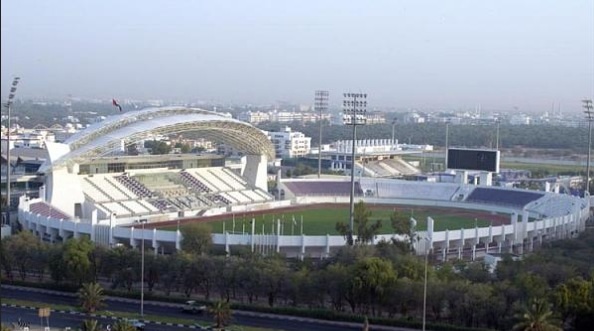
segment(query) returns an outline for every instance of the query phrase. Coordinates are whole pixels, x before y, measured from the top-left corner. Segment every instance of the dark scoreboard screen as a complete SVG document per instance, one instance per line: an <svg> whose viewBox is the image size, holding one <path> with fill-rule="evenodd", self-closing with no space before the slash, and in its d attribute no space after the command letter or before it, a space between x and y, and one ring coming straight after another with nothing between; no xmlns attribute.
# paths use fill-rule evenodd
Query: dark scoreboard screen
<svg viewBox="0 0 594 331"><path fill-rule="evenodd" d="M447 169L471 170L492 172L499 173L499 151L489 150L462 149L448 148L447 163Z"/></svg>

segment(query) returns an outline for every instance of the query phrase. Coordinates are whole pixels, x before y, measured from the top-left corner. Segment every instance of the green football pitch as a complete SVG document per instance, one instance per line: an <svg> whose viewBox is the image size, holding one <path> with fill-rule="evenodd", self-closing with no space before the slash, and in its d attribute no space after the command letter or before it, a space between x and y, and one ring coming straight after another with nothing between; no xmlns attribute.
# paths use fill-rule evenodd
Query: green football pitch
<svg viewBox="0 0 594 331"><path fill-rule="evenodd" d="M261 211L252 213L219 216L214 219L204 218L200 222L206 222L212 227L213 233L251 233L250 221L255 220L255 233L262 233L269 234L277 231L277 219L281 224L281 233L285 235L298 235L302 233L308 235L337 235L338 233L335 228L337 222L341 221L349 224L349 205L314 206L310 205L297 208ZM388 234L393 233L390 221L390 217L396 209L401 213L407 216L412 217L417 221L417 231L424 231L427 227L427 217L431 216L435 220L434 231L453 230L458 230L462 228L474 228L475 224L480 227L500 224L510 219L508 215L458 209L435 208L420 206L369 206L372 213L370 218L373 222L379 219L382 223L380 234ZM162 229L175 230L177 226L167 226Z"/></svg>

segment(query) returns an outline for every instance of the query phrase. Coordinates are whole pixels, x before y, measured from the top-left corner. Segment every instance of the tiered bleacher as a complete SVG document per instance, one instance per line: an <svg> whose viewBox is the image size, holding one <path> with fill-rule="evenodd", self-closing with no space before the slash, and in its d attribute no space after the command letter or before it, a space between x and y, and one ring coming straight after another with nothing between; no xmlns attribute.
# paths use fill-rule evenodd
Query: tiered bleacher
<svg viewBox="0 0 594 331"><path fill-rule="evenodd" d="M202 210L220 206L239 204L261 203L272 200L272 196L260 189L252 187L240 176L229 169L221 167L209 168L185 169L181 171L173 170L117 174L97 174L86 176L81 176L81 182L85 195L96 204L97 208L106 213L114 213L119 216L143 215L162 212L172 212L182 210Z"/></svg>
<svg viewBox="0 0 594 331"><path fill-rule="evenodd" d="M370 181L365 181L362 185L363 190L366 194L383 198L411 199L432 200L450 200L459 187L459 185L453 184L448 184L428 183L400 180L379 180L374 182Z"/></svg>
<svg viewBox="0 0 594 331"><path fill-rule="evenodd" d="M42 216L68 220L72 218L67 214L55 208L44 202L38 202L30 204L30 211L35 214L38 214Z"/></svg>
<svg viewBox="0 0 594 331"><path fill-rule="evenodd" d="M284 184L287 189L297 196L346 196L350 195L351 189L351 184L347 181L297 181L293 182L285 182ZM355 196L361 196L363 193L359 182L355 182Z"/></svg>
<svg viewBox="0 0 594 331"><path fill-rule="evenodd" d="M534 201L543 197L543 193L523 191L514 191L509 189L503 190L494 188L476 187L465 200L468 202L483 203L509 206L521 208L529 203Z"/></svg>

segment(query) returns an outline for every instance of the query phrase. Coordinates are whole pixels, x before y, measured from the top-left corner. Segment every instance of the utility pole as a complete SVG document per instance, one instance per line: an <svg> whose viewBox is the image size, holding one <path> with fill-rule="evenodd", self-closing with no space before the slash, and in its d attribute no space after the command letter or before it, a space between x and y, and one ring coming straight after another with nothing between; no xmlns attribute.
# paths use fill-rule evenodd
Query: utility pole
<svg viewBox="0 0 594 331"><path fill-rule="evenodd" d="M353 128L352 133L351 169L351 181L350 204L350 214L349 231L347 239L347 243L352 246L354 243L353 237L354 231L354 180L356 159L355 161L356 153L356 129L357 125L365 125L367 120L366 116L367 108L367 93L343 93L344 100L343 103L343 123L346 125L352 125Z"/></svg>
<svg viewBox="0 0 594 331"><path fill-rule="evenodd" d="M321 176L321 167L322 145L322 129L323 125L322 114L327 110L328 106L328 102L329 92L320 90L315 91L315 96L314 111L318 111L319 115L318 122L319 120L319 133L318 156L318 178L322 177Z"/></svg>
<svg viewBox="0 0 594 331"><path fill-rule="evenodd" d="M11 157L10 153L11 149L10 142L11 144L11 112L13 101L15 97L20 77L14 77L10 91L7 103L5 105L7 109L7 167L7 174L6 179L7 179L6 202L6 211L7 221L10 225L11 199L11 175L12 171L11 164Z"/></svg>

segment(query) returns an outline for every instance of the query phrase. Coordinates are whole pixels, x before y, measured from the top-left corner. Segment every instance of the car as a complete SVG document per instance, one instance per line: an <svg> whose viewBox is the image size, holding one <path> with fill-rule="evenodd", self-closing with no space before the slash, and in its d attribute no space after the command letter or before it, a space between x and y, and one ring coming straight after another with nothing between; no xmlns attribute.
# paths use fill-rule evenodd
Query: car
<svg viewBox="0 0 594 331"><path fill-rule="evenodd" d="M201 314L207 311L207 307L205 305L201 305L197 303L197 302L193 300L190 300L186 302L186 303L182 308L182 312L189 313L197 314Z"/></svg>
<svg viewBox="0 0 594 331"><path fill-rule="evenodd" d="M144 331L145 327L145 323L142 322L136 319L128 319L127 322L131 325L138 331Z"/></svg>

